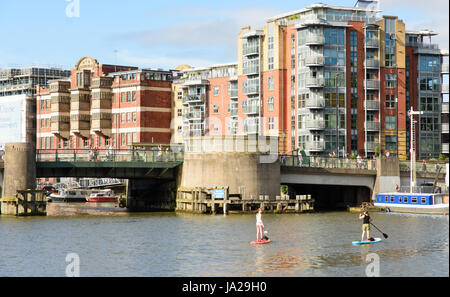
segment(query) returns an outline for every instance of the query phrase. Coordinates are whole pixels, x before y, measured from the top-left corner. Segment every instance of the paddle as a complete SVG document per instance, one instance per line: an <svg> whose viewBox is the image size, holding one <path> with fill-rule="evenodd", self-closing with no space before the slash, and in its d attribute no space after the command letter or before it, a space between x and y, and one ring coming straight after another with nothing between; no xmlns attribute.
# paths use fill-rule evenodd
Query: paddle
<svg viewBox="0 0 450 297"><path fill-rule="evenodd" d="M389 238L388 237L388 235L384 233L379 229L372 223L370 224L375 227L377 230L381 232L385 239Z"/></svg>

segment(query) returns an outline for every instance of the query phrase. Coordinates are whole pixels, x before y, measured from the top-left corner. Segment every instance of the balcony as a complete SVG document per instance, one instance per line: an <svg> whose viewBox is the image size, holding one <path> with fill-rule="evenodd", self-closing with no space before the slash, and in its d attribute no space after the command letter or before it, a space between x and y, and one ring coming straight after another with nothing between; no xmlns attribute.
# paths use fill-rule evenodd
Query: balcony
<svg viewBox="0 0 450 297"><path fill-rule="evenodd" d="M111 113L96 112L91 115L92 120L91 123L91 131L95 133L99 133L109 137L111 136L112 122L112 117Z"/></svg>
<svg viewBox="0 0 450 297"><path fill-rule="evenodd" d="M247 67L243 68L243 75L259 75L259 66L250 66L252 67Z"/></svg>
<svg viewBox="0 0 450 297"><path fill-rule="evenodd" d="M244 87L243 92L245 95L258 94L259 94L259 85L252 85Z"/></svg>
<svg viewBox="0 0 450 297"><path fill-rule="evenodd" d="M365 80L365 88L368 89L378 90L380 86L380 81L375 79L369 79Z"/></svg>
<svg viewBox="0 0 450 297"><path fill-rule="evenodd" d="M254 55L258 55L260 51L260 49L259 45L244 45L243 48L243 55L245 56Z"/></svg>
<svg viewBox="0 0 450 297"><path fill-rule="evenodd" d="M311 120L306 122L306 129L311 130L324 130L325 128L325 121L323 120Z"/></svg>
<svg viewBox="0 0 450 297"><path fill-rule="evenodd" d="M324 57L322 56L309 56L305 58L305 65L309 67L319 67L324 66Z"/></svg>
<svg viewBox="0 0 450 297"><path fill-rule="evenodd" d="M369 100L365 101L365 108L368 110L377 110L377 112L380 108L380 102L378 101L372 100Z"/></svg>
<svg viewBox="0 0 450 297"><path fill-rule="evenodd" d="M194 112L189 112L184 114L184 118L190 120L203 120L204 118L204 112L200 111L192 111Z"/></svg>
<svg viewBox="0 0 450 297"><path fill-rule="evenodd" d="M205 102L206 98L206 95L204 94L199 94L195 95L186 95L183 99L183 103L192 103L201 102Z"/></svg>
<svg viewBox="0 0 450 297"><path fill-rule="evenodd" d="M314 98L305 101L305 107L311 109L323 109L325 106L325 102L324 98Z"/></svg>
<svg viewBox="0 0 450 297"><path fill-rule="evenodd" d="M380 129L380 122L372 121L366 121L365 124L365 129L368 131L379 131Z"/></svg>
<svg viewBox="0 0 450 297"><path fill-rule="evenodd" d="M231 89L230 88L229 93L230 98L238 98L238 90L236 89Z"/></svg>
<svg viewBox="0 0 450 297"><path fill-rule="evenodd" d="M255 105L254 104L250 105L247 105L243 106L243 113L248 115L253 114L259 114L260 109L259 105Z"/></svg>
<svg viewBox="0 0 450 297"><path fill-rule="evenodd" d="M415 48L414 53L415 54L427 54L440 55L440 51L439 46L438 44L425 43L417 42L408 42L407 40L406 45L406 46L413 47Z"/></svg>
<svg viewBox="0 0 450 297"><path fill-rule="evenodd" d="M325 150L325 145L324 141L310 141L305 144L305 149L306 151L315 152L320 152Z"/></svg>
<svg viewBox="0 0 450 297"><path fill-rule="evenodd" d="M230 113L231 117L236 117L238 114L238 109L236 108L232 108L231 110L230 108Z"/></svg>
<svg viewBox="0 0 450 297"><path fill-rule="evenodd" d="M244 126L244 132L247 133L251 134L255 134L259 132L258 125L253 123L249 124Z"/></svg>
<svg viewBox="0 0 450 297"><path fill-rule="evenodd" d="M306 81L306 87L311 88L323 88L325 84L325 82L323 78L307 78Z"/></svg>
<svg viewBox="0 0 450 297"><path fill-rule="evenodd" d="M70 116L56 115L58 116L52 116L51 119L51 133L58 137L66 139L70 136Z"/></svg>
<svg viewBox="0 0 450 297"><path fill-rule="evenodd" d="M442 113L447 114L449 113L449 102L446 102L442 103Z"/></svg>
<svg viewBox="0 0 450 297"><path fill-rule="evenodd" d="M449 143L442 143L442 153L445 154L449 154Z"/></svg>
<svg viewBox="0 0 450 297"><path fill-rule="evenodd" d="M449 133L449 123L442 123L441 126L442 131L441 132L446 134Z"/></svg>
<svg viewBox="0 0 450 297"><path fill-rule="evenodd" d="M313 34L311 35L307 35L305 40L305 44L308 45L322 45L325 43L325 39L324 35L317 34Z"/></svg>
<svg viewBox="0 0 450 297"><path fill-rule="evenodd" d="M369 38L365 40L366 49L367 48L379 48L380 44L380 43L379 39L373 38Z"/></svg>
<svg viewBox="0 0 450 297"><path fill-rule="evenodd" d="M365 60L364 64L366 68L378 69L380 67L380 63L378 59L369 59Z"/></svg>

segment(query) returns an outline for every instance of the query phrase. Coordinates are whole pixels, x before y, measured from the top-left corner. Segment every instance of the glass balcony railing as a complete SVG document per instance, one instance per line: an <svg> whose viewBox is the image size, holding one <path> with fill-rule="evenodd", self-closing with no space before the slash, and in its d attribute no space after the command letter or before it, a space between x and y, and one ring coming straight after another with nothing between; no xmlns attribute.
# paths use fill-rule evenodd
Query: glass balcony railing
<svg viewBox="0 0 450 297"><path fill-rule="evenodd" d="M380 64L379 60L377 59L366 59L364 63L366 68L379 68Z"/></svg>
<svg viewBox="0 0 450 297"><path fill-rule="evenodd" d="M246 114L258 114L260 110L260 109L259 105L245 105L247 106L243 106L243 113Z"/></svg>
<svg viewBox="0 0 450 297"><path fill-rule="evenodd" d="M323 120L310 120L306 122L306 129L313 130L321 130L325 129L325 121Z"/></svg>
<svg viewBox="0 0 450 297"><path fill-rule="evenodd" d="M365 127L367 131L379 131L380 129L380 122L374 121L366 121L365 123Z"/></svg>
<svg viewBox="0 0 450 297"><path fill-rule="evenodd" d="M379 101L372 100L368 100L366 101L365 102L365 108L368 110L378 110L380 109L380 105Z"/></svg>
<svg viewBox="0 0 450 297"><path fill-rule="evenodd" d="M204 102L206 98L206 95L204 94L198 94L196 95L186 95L183 99L183 103L200 102Z"/></svg>
<svg viewBox="0 0 450 297"><path fill-rule="evenodd" d="M312 151L317 152L326 150L325 149L325 145L324 141L311 141L306 143L305 148L308 151Z"/></svg>
<svg viewBox="0 0 450 297"><path fill-rule="evenodd" d="M305 65L308 66L323 66L324 64L324 57L322 56L309 56L305 58Z"/></svg>
<svg viewBox="0 0 450 297"><path fill-rule="evenodd" d="M365 80L365 85L366 89L379 89L380 85L380 81L375 79L369 79Z"/></svg>
<svg viewBox="0 0 450 297"><path fill-rule="evenodd" d="M260 50L259 45L244 45L243 48L243 54L244 56L251 55L258 55Z"/></svg>
<svg viewBox="0 0 450 297"><path fill-rule="evenodd" d="M252 94L256 94L259 93L259 85L252 85L244 87L243 92L246 95Z"/></svg>
<svg viewBox="0 0 450 297"><path fill-rule="evenodd" d="M307 35L305 39L305 44L308 45L322 45L325 43L325 39L324 35L317 34L313 34L311 35Z"/></svg>
<svg viewBox="0 0 450 297"><path fill-rule="evenodd" d="M324 87L325 83L325 80L322 78L307 78L306 81L306 87L311 88L319 88Z"/></svg>
<svg viewBox="0 0 450 297"><path fill-rule="evenodd" d="M315 109L321 109L325 107L325 102L324 98L314 98L305 101L305 106L306 108Z"/></svg>
<svg viewBox="0 0 450 297"><path fill-rule="evenodd" d="M252 67L247 67L243 68L243 74L246 75L254 75L259 74L259 66L250 66Z"/></svg>
<svg viewBox="0 0 450 297"><path fill-rule="evenodd" d="M373 38L367 38L365 41L365 43L366 47L371 48L379 48L380 44L380 43L379 39Z"/></svg>

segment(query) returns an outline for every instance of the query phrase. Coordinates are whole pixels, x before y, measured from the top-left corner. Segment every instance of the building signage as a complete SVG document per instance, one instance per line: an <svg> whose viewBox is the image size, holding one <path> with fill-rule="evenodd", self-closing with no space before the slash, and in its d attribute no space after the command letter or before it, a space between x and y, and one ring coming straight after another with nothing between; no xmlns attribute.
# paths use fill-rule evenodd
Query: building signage
<svg viewBox="0 0 450 297"><path fill-rule="evenodd" d="M216 199L224 199L225 197L225 190L223 189L218 189L213 191L213 198Z"/></svg>

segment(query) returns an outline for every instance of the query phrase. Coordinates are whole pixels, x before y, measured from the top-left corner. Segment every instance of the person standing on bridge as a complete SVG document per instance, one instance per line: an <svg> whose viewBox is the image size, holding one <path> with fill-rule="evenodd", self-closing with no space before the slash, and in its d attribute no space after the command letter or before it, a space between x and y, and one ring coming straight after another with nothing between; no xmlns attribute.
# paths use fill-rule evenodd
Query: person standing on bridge
<svg viewBox="0 0 450 297"><path fill-rule="evenodd" d="M262 219L262 211L259 207L256 216L256 227L257 231L256 240L258 241L263 240L264 234L263 232L264 226Z"/></svg>

